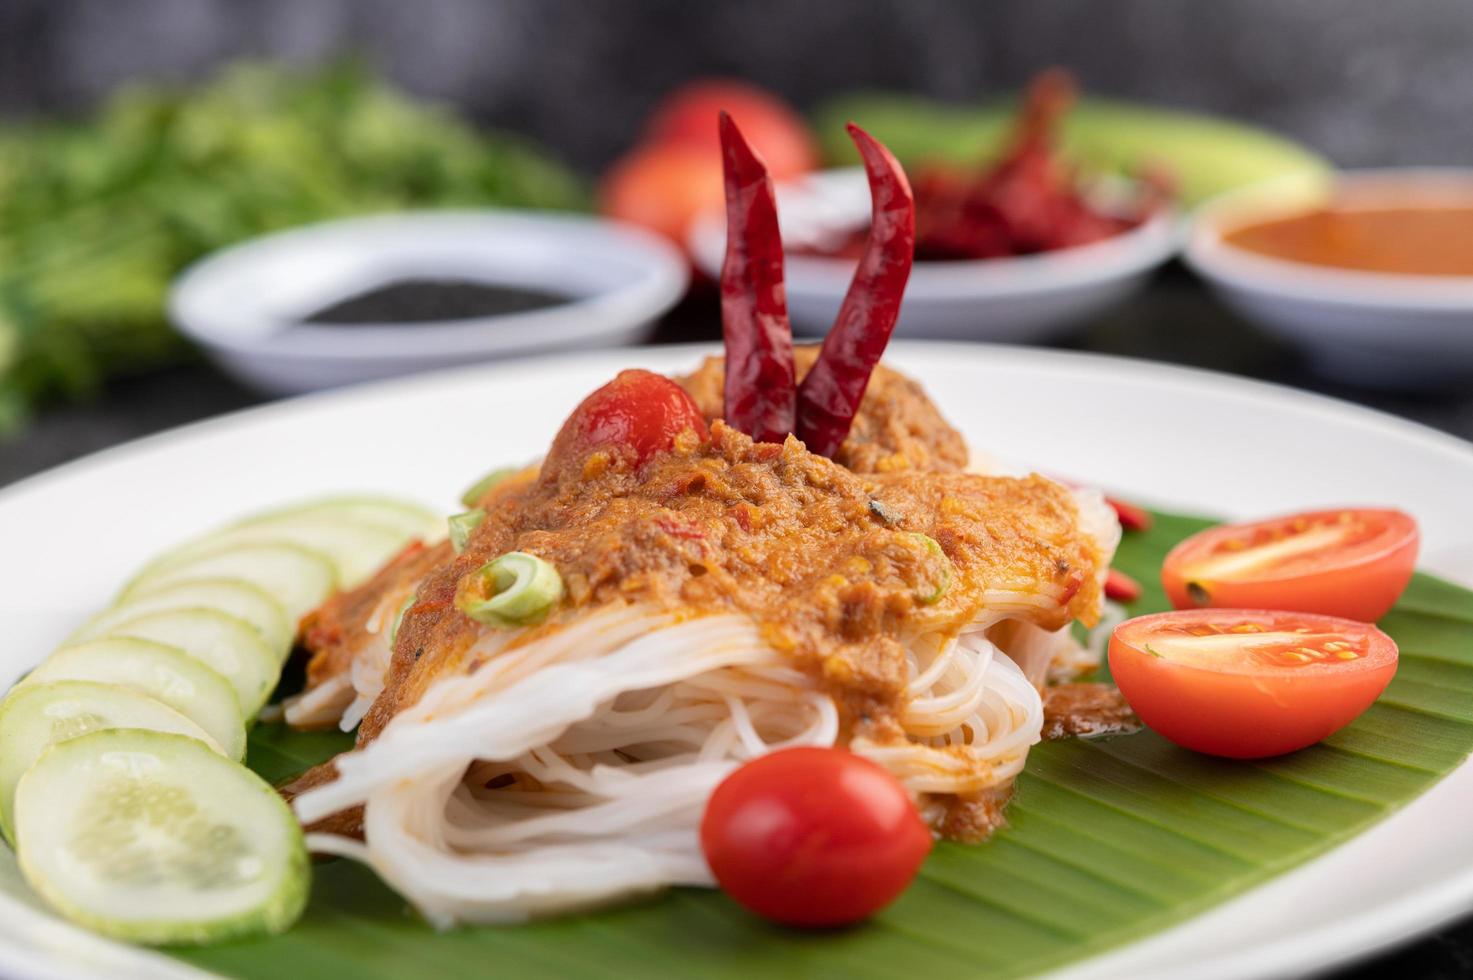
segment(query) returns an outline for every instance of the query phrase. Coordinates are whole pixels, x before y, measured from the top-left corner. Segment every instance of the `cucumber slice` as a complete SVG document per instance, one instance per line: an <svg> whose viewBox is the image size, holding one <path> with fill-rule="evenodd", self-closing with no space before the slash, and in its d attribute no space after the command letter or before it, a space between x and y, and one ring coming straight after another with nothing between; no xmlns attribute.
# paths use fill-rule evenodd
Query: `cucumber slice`
<svg viewBox="0 0 1473 980"><path fill-rule="evenodd" d="M328 597L336 587L335 569L326 558L314 551L297 545L281 543L258 543L237 545L198 554L172 564L148 568L125 587L119 602L156 592L182 583L224 577L241 579L262 589L282 606L294 627L301 617Z"/></svg>
<svg viewBox="0 0 1473 980"><path fill-rule="evenodd" d="M117 625L150 613L181 609L213 609L247 622L276 654L280 662L290 653L295 630L281 606L261 589L241 580L223 579L208 579L183 583L133 599L98 614L73 634L70 642L78 642L104 635Z"/></svg>
<svg viewBox="0 0 1473 980"><path fill-rule="evenodd" d="M369 496L345 496L320 499L251 516L240 522L237 526L245 526L274 521L284 517L315 516L330 516L341 519L370 523L399 532L405 541L417 538L429 541L437 540L445 535L445 514L415 503L392 498Z"/></svg>
<svg viewBox="0 0 1473 980"><path fill-rule="evenodd" d="M214 671L176 648L146 640L119 637L93 640L56 651L21 682L21 687L44 681L81 680L122 686L154 698L182 713L210 735L231 759L243 758L246 739L241 708L231 684Z"/></svg>
<svg viewBox="0 0 1473 980"><path fill-rule="evenodd" d="M309 863L301 829L287 805L269 785L245 767L227 761L196 740L178 735L127 729L97 731L51 746L19 781L15 797L19 865L26 880L51 905L81 925L116 939L152 944L207 943L285 930L297 919L305 905L310 883Z"/></svg>
<svg viewBox="0 0 1473 980"><path fill-rule="evenodd" d="M0 801L0 831L13 845L13 805L15 789L20 778L49 745L101 729L132 728L175 733L199 740L218 753L224 753L215 740L189 718L157 700L124 687L87 681L55 681L25 685L11 692L0 704Z"/></svg>
<svg viewBox="0 0 1473 980"><path fill-rule="evenodd" d="M357 585L369 577L409 542L400 531L369 523L347 519L327 514L285 516L226 529L181 546L165 554L150 564L149 570L173 566L202 554L240 545L262 543L283 543L305 547L322 555L332 562L338 584L345 588Z"/></svg>
<svg viewBox="0 0 1473 980"><path fill-rule="evenodd" d="M280 663L276 655L247 623L216 611L205 609L163 611L144 615L113 627L107 635L150 640L180 649L216 672L232 684L244 715L252 718L266 702L279 679Z"/></svg>

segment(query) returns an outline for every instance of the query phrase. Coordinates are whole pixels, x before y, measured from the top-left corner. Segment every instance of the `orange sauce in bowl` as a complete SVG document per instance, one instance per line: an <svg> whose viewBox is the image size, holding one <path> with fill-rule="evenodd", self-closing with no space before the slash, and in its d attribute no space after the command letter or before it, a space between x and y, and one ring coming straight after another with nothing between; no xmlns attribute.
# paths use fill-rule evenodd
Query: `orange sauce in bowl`
<svg viewBox="0 0 1473 980"><path fill-rule="evenodd" d="M1428 207L1350 207L1334 205L1302 214L1243 226L1224 235L1225 241L1233 246L1278 259L1346 269L1399 274L1473 277L1473 202L1455 205Z"/></svg>

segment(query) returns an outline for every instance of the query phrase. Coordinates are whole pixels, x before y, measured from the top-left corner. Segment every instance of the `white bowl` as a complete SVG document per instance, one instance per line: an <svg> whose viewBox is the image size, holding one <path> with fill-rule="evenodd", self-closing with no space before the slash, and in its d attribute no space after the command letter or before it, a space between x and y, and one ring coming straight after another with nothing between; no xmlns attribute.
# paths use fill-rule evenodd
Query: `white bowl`
<svg viewBox="0 0 1473 980"><path fill-rule="evenodd" d="M638 342L684 292L690 275L684 257L664 240L634 227L595 218L547 212L480 210L410 212L336 221L269 235L217 253L190 267L174 284L168 305L172 322L226 370L259 389L275 394L289 394L476 361L569 349L586 349ZM532 311L467 319L423 322L339 325L302 324L300 319L323 307L393 281L411 278L457 279L546 290L575 297L567 303Z"/></svg>
<svg viewBox="0 0 1473 980"><path fill-rule="evenodd" d="M1024 342L1055 338L1125 298L1145 283L1151 272L1174 254L1177 246L1176 223L1171 213L1163 210L1139 227L1100 243L1036 255L971 261L917 262L912 270L896 329L897 336ZM870 213L870 197L863 172L857 168L821 172L778 189L779 218L787 244L815 244L838 231L864 225ZM789 313L796 330L811 336L828 331L853 275L854 260L789 254L786 260L786 288ZM725 248L725 216L713 212L693 223L688 242L699 268L718 279Z"/></svg>
<svg viewBox="0 0 1473 980"><path fill-rule="evenodd" d="M1358 384L1388 388L1435 387L1473 375L1473 277L1397 274L1333 268L1265 256L1228 244L1224 235L1244 225L1304 212L1307 202L1301 197L1276 195L1271 184L1234 191L1203 206L1193 220L1185 254L1186 262L1209 282L1225 303L1262 328L1301 347L1321 374ZM1335 188L1355 193L1343 206L1437 206L1452 203L1473 204L1473 169L1401 168L1347 172L1336 177Z"/></svg>

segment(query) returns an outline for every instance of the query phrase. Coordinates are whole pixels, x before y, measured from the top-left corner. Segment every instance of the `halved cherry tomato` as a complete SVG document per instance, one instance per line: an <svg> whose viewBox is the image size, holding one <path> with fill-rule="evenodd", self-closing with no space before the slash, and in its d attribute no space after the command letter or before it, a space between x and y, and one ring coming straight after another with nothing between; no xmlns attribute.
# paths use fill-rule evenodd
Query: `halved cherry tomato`
<svg viewBox="0 0 1473 980"><path fill-rule="evenodd" d="M683 388L664 376L643 370L633 369L620 372L615 379L587 396L568 417L554 441L543 467L543 473L555 472L560 466L580 464L591 452L601 450L639 465L657 452L669 450L682 433L692 432L701 440L708 436L707 426L698 408Z"/></svg>
<svg viewBox="0 0 1473 980"><path fill-rule="evenodd" d="M1370 622L1385 614L1403 592L1412 575L1420 538L1415 520L1401 511L1382 509L1339 509L1304 513L1252 523L1223 525L1199 533L1178 544L1166 557L1161 576L1166 593L1175 608L1265 608L1319 613Z"/></svg>
<svg viewBox="0 0 1473 980"><path fill-rule="evenodd" d="M1337 617L1266 610L1189 610L1138 617L1118 626L1111 637L1108 656L1111 673L1123 696L1144 724L1178 745L1204 753L1235 758L1255 758L1283 754L1314 744L1348 724L1374 702L1396 673L1398 650L1392 639L1372 626Z"/></svg>
<svg viewBox="0 0 1473 980"><path fill-rule="evenodd" d="M815 927L843 925L866 918L896 898L911 881L932 846L932 837L904 788L883 767L841 749L793 748L762 756L744 765L718 786L708 801L700 832L704 855L719 884L733 899L755 913L788 925Z"/></svg>

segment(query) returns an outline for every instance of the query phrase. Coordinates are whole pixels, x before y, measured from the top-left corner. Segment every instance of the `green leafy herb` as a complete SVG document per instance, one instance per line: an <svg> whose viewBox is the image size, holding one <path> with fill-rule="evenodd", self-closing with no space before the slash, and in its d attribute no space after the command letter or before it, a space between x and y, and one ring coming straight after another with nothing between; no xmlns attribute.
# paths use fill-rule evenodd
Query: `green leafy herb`
<svg viewBox="0 0 1473 980"><path fill-rule="evenodd" d="M272 230L341 216L414 207L495 205L569 209L586 206L585 190L569 172L528 141L505 134L481 134L439 107L415 102L377 81L355 63L344 63L308 75L260 65L238 65L195 91L151 86L125 91L84 121L0 128L0 433L19 422L27 406L45 398L86 396L112 375L146 370L187 356L188 350L164 318L167 284L184 266L214 249Z"/></svg>

